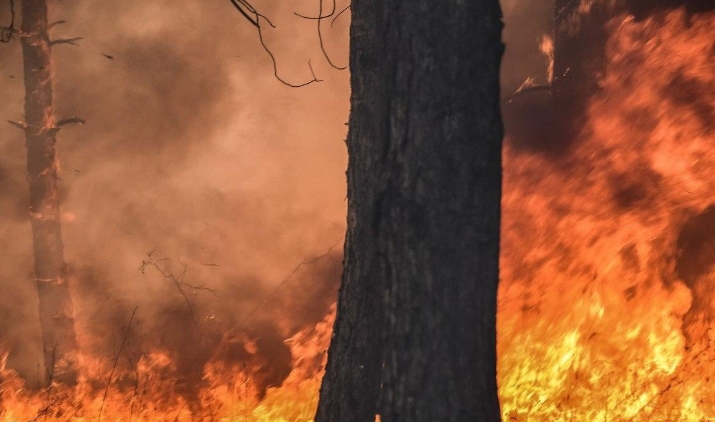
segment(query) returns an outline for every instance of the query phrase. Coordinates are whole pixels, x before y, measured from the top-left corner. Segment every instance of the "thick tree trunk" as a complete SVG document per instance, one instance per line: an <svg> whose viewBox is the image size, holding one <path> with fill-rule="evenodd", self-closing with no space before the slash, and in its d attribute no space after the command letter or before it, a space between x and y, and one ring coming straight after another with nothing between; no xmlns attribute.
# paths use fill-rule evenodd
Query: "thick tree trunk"
<svg viewBox="0 0 715 422"><path fill-rule="evenodd" d="M353 94L348 143L349 156L348 185L349 212L345 267L334 334L316 418L317 422L372 422L378 412L384 421L499 421L500 417L496 381L496 301L498 274L502 130L499 112L499 66L503 48L500 39L502 25L498 1L418 0L411 2L356 0L352 1L351 60ZM383 383L379 409L375 404L381 379Z"/></svg>
<svg viewBox="0 0 715 422"><path fill-rule="evenodd" d="M47 0L22 0L22 29L21 40L24 64L26 141L28 174L30 189L30 213L35 261L35 276L39 297L39 311L43 342L44 359L47 383L54 380L66 383L74 383L76 379L76 341L72 305L67 282L62 243L58 188L58 176L59 166L56 156L56 129L52 106L52 85L51 48L48 33Z"/></svg>
<svg viewBox="0 0 715 422"><path fill-rule="evenodd" d="M500 421L496 379L496 315L500 222L502 129L499 100L499 71L503 47L501 40L501 12L498 0L415 0L411 2L388 2L388 56L390 108L385 130L390 130L386 155L389 182L381 194L382 202L377 230L388 274L385 370L380 412L383 422Z"/></svg>
<svg viewBox="0 0 715 422"><path fill-rule="evenodd" d="M387 143L387 81L385 65L385 31L382 2L375 0L353 0L350 42L350 59L352 94L348 139L349 161L347 174L348 182L348 228L346 236L344 270L338 305L338 310L315 422L374 422L382 369L382 333L384 309L383 300L386 277L378 255L378 241L375 231L378 194L385 185L384 153Z"/></svg>

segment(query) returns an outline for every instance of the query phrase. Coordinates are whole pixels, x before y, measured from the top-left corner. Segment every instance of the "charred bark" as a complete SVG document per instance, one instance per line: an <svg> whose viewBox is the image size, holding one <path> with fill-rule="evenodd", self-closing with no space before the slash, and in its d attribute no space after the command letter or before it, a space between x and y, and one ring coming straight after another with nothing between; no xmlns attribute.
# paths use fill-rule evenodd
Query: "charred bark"
<svg viewBox="0 0 715 422"><path fill-rule="evenodd" d="M338 303L338 310L315 422L374 422L382 370L382 330L384 314L383 296L385 288L385 273L378 255L378 241L375 231L380 194L385 184L385 170L384 153L387 147L388 130L387 75L385 64L385 26L382 2L375 0L353 0L350 40L350 60L352 95L347 143L349 154L347 177L348 183L348 226L345 245L344 269Z"/></svg>
<svg viewBox="0 0 715 422"><path fill-rule="evenodd" d="M56 134L58 130L53 114L51 47L48 33L47 0L22 0L22 13L21 42L23 51L25 95L25 135L26 141L28 178L30 190L30 214L35 262L35 277L39 298L39 311L47 382L57 381L70 384L76 382L76 340L72 304L67 283L67 272L63 254L58 187L58 175L59 167L56 155Z"/></svg>
<svg viewBox="0 0 715 422"><path fill-rule="evenodd" d="M499 1L417 0L410 2L388 2L388 57L390 106L385 127L390 132L385 157L388 182L383 192L377 231L381 251L388 274L387 311L385 331L385 365L380 410L382 422L473 421L500 421L496 379L496 312L499 256L502 128L499 100L499 69L503 51L501 13Z"/></svg>
<svg viewBox="0 0 715 422"><path fill-rule="evenodd" d="M352 105L348 143L348 233L346 238L345 267L335 328L316 418L316 422L373 422L378 412L384 421L500 421L496 381L496 301L498 274L502 128L499 110L499 68L503 47L500 40L502 24L498 1L418 0L413 2L353 0L351 36ZM375 404L382 381L380 405Z"/></svg>

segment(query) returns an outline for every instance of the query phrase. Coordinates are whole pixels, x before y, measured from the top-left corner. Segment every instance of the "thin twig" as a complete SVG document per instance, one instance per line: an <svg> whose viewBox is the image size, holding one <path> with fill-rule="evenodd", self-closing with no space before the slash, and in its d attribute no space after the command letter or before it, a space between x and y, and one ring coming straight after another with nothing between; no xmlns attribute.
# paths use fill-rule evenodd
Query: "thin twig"
<svg viewBox="0 0 715 422"><path fill-rule="evenodd" d="M261 20L265 20L271 28L276 28L269 18L257 11L257 9L246 0L230 0L233 5L241 14L244 18L248 20L251 24L257 28L260 44L269 56L272 62L274 73L274 77L280 82L287 86L294 88L304 87L315 82L321 82L322 80L317 79L312 69L310 69L313 79L304 83L296 84L288 82L279 76L276 57L266 44L263 35L263 28L261 24ZM309 67L311 66L309 61Z"/></svg>
<svg viewBox="0 0 715 422"><path fill-rule="evenodd" d="M316 262L326 257L343 241L344 237L342 237L323 254L312 258L305 258L292 269L284 278L265 299L252 309L240 323L238 326L243 327L248 320L260 309L262 308L275 297L280 290L294 277L297 272L305 266Z"/></svg>
<svg viewBox="0 0 715 422"><path fill-rule="evenodd" d="M110 372L107 384L104 391L103 397L100 408L98 419L101 422L102 413L108 393L118 362L120 356L122 351L123 350L128 339L128 336L133 327L132 328L132 323L137 311L138 307L135 307L131 315L128 323L123 333L122 341L118 350L114 358L113 364Z"/></svg>
<svg viewBox="0 0 715 422"><path fill-rule="evenodd" d="M77 124L82 125L87 124L85 120L79 117L75 116L72 117L59 120L55 125L59 127L68 124Z"/></svg>
<svg viewBox="0 0 715 422"><path fill-rule="evenodd" d="M166 268L160 268L159 263L163 261L168 261L168 258L154 259L152 256L155 250L148 253L148 259L144 260L139 270L144 273L147 267L153 267L161 274L163 278L172 282L186 303L191 316L193 326L201 338L202 334L195 311L194 306L184 288L188 288L194 290L206 291L217 296L217 290L210 288L205 285L193 285L185 282L184 280L187 273L190 268L186 265L183 266L182 272L178 277Z"/></svg>
<svg viewBox="0 0 715 422"><path fill-rule="evenodd" d="M347 68L347 66L339 66L335 65L326 50L324 44L321 26L323 19L317 19L317 28L320 46L322 52L324 56L330 65L334 68L338 70L343 70ZM322 16L323 2L322 0L318 0L319 4L319 12L318 16ZM330 16L335 13L336 5L336 0L333 0L333 9L329 15Z"/></svg>
<svg viewBox="0 0 715 422"><path fill-rule="evenodd" d="M536 86L532 86L518 90L510 95L500 100L505 103L509 103L514 100L526 94L537 92L544 92L551 93L552 89L551 85L540 85Z"/></svg>
<svg viewBox="0 0 715 422"><path fill-rule="evenodd" d="M59 398L55 398L52 402L48 404L40 410L36 416L29 422L37 422L39 419L41 417L49 411L52 406L56 404L59 400Z"/></svg>
<svg viewBox="0 0 715 422"><path fill-rule="evenodd" d="M76 42L83 39L83 37L77 37L73 38L63 38L50 41L49 46L53 46L61 44L66 44L76 46L80 46Z"/></svg>
<svg viewBox="0 0 715 422"><path fill-rule="evenodd" d="M332 27L337 19L345 12L351 8L351 5L348 5L337 14L331 21L331 27Z"/></svg>

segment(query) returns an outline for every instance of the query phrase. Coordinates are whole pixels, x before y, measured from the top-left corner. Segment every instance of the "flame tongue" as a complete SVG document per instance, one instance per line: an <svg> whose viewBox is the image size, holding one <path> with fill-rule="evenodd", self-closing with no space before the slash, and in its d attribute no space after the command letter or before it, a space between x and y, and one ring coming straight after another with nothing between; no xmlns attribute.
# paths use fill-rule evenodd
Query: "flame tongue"
<svg viewBox="0 0 715 422"><path fill-rule="evenodd" d="M715 418L715 403L709 381L708 363L715 357L708 334L710 320L715 314L711 300L715 278L715 213L715 143L715 13L688 16L680 10L638 22L624 16L610 22L612 34L607 46L608 67L601 91L589 106L588 123L572 153L566 159L519 153L506 147L502 282L499 315L499 358L500 392L506 420L659 420L698 421Z"/></svg>
<svg viewBox="0 0 715 422"><path fill-rule="evenodd" d="M259 393L260 386L256 385L260 369L243 364L229 365L220 361L211 361L204 367L203 382L192 398L181 392L182 388L175 364L167 352L155 351L139 357L137 363L126 369L110 369L115 364L84 355L80 360L82 371L79 384L72 388L54 386L48 390L36 392L27 389L23 381L12 371L5 368L5 358L0 363L0 421L37 420L148 421L165 420L187 421L206 420L269 422L282 421L311 421L317 405L317 396L325 358L325 350L329 342L335 311L334 305L321 323L305 329L286 341L294 357L293 369L281 386L269 387L262 398ZM109 383L109 374L113 374Z"/></svg>
<svg viewBox="0 0 715 422"><path fill-rule="evenodd" d="M504 420L555 421L698 421L715 419L715 391L710 382L715 351L709 328L715 315L712 287L715 283L715 22L715 13L688 16L680 10L638 22L621 16L610 23L612 34L607 48L608 64L601 92L589 105L587 126L569 156L557 158L506 148L503 233L502 280L499 301L499 378ZM106 361L88 355L80 358L81 376L77 387L33 392L0 360L0 421L34 420L153 421L158 420L309 421L313 415L335 307L323 321L287 340L294 367L281 386L259 385L261 366L213 358L203 368L201 381L188 395L169 351L155 350L134 358L131 363ZM241 346L248 357L257 346L245 338ZM225 342L240 341L227 335Z"/></svg>

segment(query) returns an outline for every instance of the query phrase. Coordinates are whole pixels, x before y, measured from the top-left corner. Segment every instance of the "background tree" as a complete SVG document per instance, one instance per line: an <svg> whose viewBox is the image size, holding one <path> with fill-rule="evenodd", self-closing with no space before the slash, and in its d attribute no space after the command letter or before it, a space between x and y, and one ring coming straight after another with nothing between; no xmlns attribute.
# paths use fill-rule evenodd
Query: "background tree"
<svg viewBox="0 0 715 422"><path fill-rule="evenodd" d="M77 348L72 303L68 286L66 265L64 260L61 230L60 199L58 190L59 166L56 154L57 133L63 124L82 122L76 118L56 121L53 112L52 69L51 52L53 44L72 43L76 40L64 39L50 41L48 32L52 25L48 24L48 6L46 0L22 0L22 23L19 37L22 45L25 92L25 122L10 122L24 129L27 152L27 166L30 191L30 214L35 262L35 281L37 285L39 300L39 312L42 335L46 382L58 381L73 384L76 380L76 354Z"/></svg>
<svg viewBox="0 0 715 422"><path fill-rule="evenodd" d="M499 109L499 66L503 49L501 42L501 14L498 2L489 0L471 2L422 0L406 4L391 2L353 1L351 36L352 106L348 139L349 161L349 205L345 268L334 335L331 345L316 421L373 421L378 412L384 421L494 421L500 419L496 381L496 300L498 273L502 130ZM375 404L382 379L380 406Z"/></svg>

